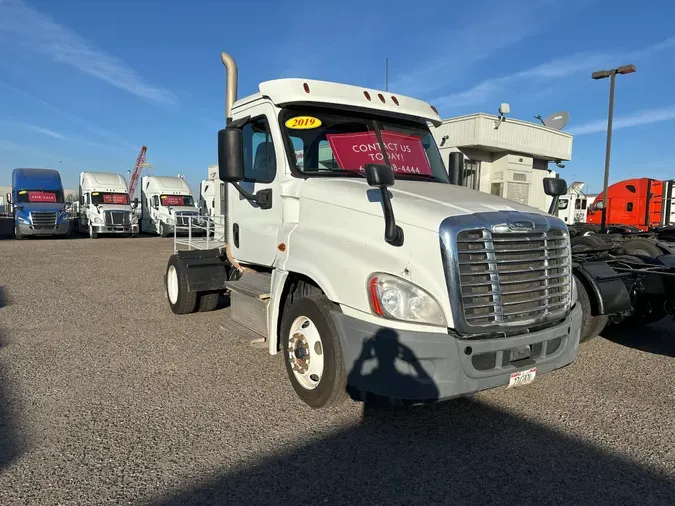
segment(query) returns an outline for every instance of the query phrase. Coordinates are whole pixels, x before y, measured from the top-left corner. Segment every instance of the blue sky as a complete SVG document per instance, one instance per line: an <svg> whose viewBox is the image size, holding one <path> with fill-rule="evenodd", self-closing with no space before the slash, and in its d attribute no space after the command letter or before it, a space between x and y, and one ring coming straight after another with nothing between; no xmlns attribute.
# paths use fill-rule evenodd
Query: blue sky
<svg viewBox="0 0 675 506"><path fill-rule="evenodd" d="M560 110L570 111L571 119L566 129L575 135L572 160L561 173L568 181L583 180L592 193L601 190L609 80L593 81L589 75L595 70L633 63L638 72L617 78L611 181L632 177L673 178L675 119L675 46L675 3L664 0L637 3L606 0L477 0L470 2L428 1L289 1L143 0L0 0L0 184L10 184L12 168L22 166L59 168L66 186L74 188L81 170L106 170L127 174L143 144L148 145L148 160L158 175L184 173L195 192L216 157L216 132L223 124L224 69L218 57L222 49L236 57L240 71L239 96L255 92L260 81L281 77L302 77L331 80L379 88L384 88L384 59L389 58L389 90L428 100L446 117L475 112L495 113L500 102L510 102L512 117L528 120Z"/></svg>

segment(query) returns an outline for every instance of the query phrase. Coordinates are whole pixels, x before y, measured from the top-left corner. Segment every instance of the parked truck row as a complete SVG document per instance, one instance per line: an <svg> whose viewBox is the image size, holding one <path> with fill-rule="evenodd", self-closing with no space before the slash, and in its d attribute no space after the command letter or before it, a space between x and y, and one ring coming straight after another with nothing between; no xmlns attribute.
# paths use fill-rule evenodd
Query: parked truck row
<svg viewBox="0 0 675 506"><path fill-rule="evenodd" d="M130 196L127 182L122 175L109 172L86 171L80 174L77 201L71 203L64 200L64 190L59 171L49 169L16 168L13 172L11 193L7 195L8 202L12 205L15 235L18 240L26 236L65 236L73 232L87 235L93 239L103 235L123 235L137 237L141 232L159 235L163 237L174 234L176 227L187 226L189 217L200 215L188 183L181 177L159 176L145 176L141 178L141 201Z"/></svg>

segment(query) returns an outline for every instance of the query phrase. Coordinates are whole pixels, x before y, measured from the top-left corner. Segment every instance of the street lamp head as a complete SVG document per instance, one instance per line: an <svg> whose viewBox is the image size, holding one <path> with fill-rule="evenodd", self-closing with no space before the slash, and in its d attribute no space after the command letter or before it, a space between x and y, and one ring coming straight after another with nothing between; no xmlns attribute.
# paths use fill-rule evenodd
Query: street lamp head
<svg viewBox="0 0 675 506"><path fill-rule="evenodd" d="M606 78L610 76L611 76L611 71L603 70L599 71L597 71L592 74L592 78L596 80Z"/></svg>
<svg viewBox="0 0 675 506"><path fill-rule="evenodd" d="M617 73L622 74L627 74L632 73L636 71L636 69L635 65L631 64L627 65L625 65L620 67L617 69Z"/></svg>

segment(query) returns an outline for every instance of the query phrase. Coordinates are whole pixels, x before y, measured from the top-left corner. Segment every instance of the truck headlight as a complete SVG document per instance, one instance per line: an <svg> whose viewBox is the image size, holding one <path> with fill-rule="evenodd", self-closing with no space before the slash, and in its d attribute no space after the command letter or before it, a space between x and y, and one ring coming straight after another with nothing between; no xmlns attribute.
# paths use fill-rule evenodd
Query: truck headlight
<svg viewBox="0 0 675 506"><path fill-rule="evenodd" d="M376 315L390 319L415 323L431 324L446 327L447 323L441 306L433 296L418 286L406 280L392 275L381 273L375 273L368 280L368 289L371 309Z"/></svg>
<svg viewBox="0 0 675 506"><path fill-rule="evenodd" d="M99 217L97 216L93 218L93 223L98 224L103 224L103 220Z"/></svg>
<svg viewBox="0 0 675 506"><path fill-rule="evenodd" d="M17 215L16 218L16 219L19 223L26 224L30 224L30 222L28 219Z"/></svg>

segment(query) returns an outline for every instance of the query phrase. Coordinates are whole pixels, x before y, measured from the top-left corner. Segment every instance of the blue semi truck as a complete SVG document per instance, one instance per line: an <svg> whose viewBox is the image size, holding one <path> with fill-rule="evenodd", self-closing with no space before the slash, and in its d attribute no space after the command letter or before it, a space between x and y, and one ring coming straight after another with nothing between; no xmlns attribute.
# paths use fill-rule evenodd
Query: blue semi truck
<svg viewBox="0 0 675 506"><path fill-rule="evenodd" d="M64 197L64 191L59 171L51 169L27 168L18 168L13 170L12 177L12 193L7 197L13 208L14 230L16 239L21 239L26 236L65 236L70 234L70 219Z"/></svg>

